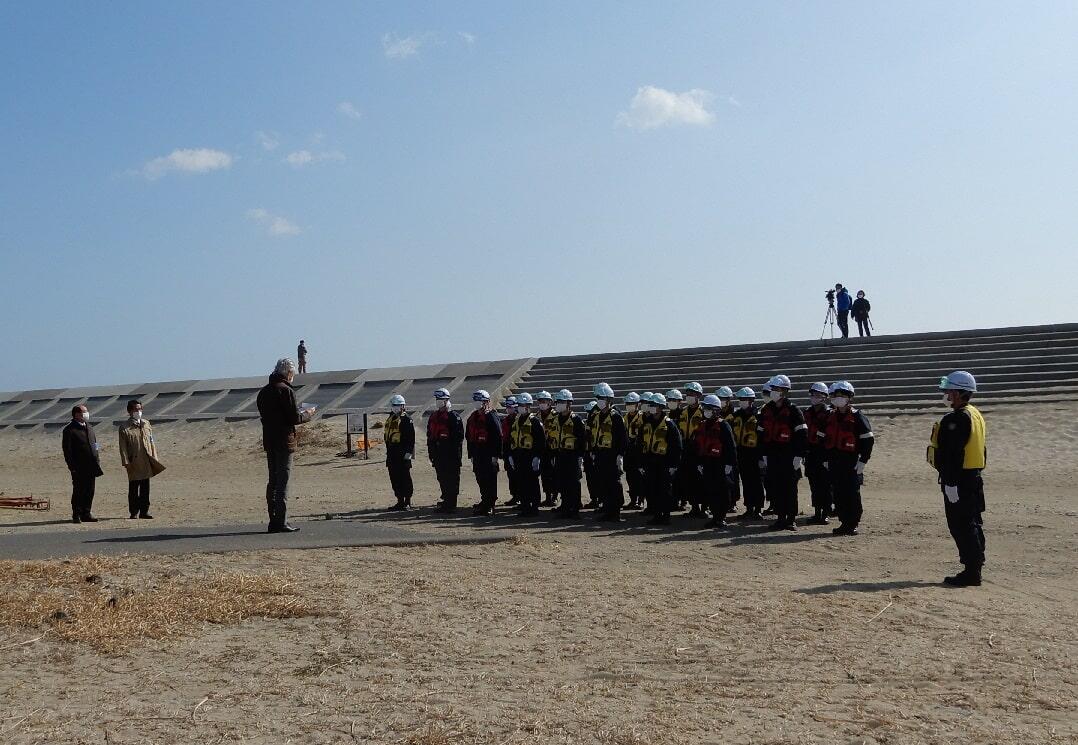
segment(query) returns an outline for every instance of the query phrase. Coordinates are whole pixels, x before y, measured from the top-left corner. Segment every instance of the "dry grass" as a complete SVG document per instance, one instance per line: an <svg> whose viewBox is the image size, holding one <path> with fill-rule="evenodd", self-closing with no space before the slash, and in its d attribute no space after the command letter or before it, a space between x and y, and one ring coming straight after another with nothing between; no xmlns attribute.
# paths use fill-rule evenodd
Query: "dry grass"
<svg viewBox="0 0 1078 745"><path fill-rule="evenodd" d="M177 638L197 631L198 623L237 624L248 618L294 618L321 614L309 599L299 595L292 580L283 574L214 573L192 577L164 576L132 581L132 577L122 580L125 560L91 556L65 561L27 562L0 562L5 583L0 592L0 625L12 629L44 630L42 636L52 635L62 640L84 644L100 652L117 655L139 641Z"/></svg>

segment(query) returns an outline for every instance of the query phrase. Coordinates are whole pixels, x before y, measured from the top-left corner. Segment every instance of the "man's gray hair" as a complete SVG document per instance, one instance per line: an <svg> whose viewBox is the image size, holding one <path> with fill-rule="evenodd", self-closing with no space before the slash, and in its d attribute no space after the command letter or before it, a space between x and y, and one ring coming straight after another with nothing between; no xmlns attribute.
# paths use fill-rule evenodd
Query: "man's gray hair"
<svg viewBox="0 0 1078 745"><path fill-rule="evenodd" d="M274 373L286 377L295 372L296 366L294 362L289 358L282 358L277 361L275 368Z"/></svg>

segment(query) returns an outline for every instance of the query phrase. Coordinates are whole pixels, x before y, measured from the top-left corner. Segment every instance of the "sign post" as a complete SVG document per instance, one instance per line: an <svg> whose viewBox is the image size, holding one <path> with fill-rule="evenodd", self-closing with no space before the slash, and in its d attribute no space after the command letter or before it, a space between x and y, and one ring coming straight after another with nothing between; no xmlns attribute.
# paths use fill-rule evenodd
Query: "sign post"
<svg viewBox="0 0 1078 745"><path fill-rule="evenodd" d="M352 435L362 435L363 449L363 455L364 459L369 459L369 440L367 436L368 426L368 417L367 413L359 414L348 413L346 417L347 457L353 457L355 453L352 444Z"/></svg>

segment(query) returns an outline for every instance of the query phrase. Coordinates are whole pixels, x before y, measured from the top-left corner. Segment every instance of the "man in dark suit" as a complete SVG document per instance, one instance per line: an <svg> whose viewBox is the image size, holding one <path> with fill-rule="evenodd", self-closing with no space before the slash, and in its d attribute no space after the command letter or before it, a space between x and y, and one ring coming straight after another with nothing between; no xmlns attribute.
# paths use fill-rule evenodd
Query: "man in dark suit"
<svg viewBox="0 0 1078 745"><path fill-rule="evenodd" d="M295 365L290 359L282 358L278 362L266 385L260 391L256 399L263 430L263 447L266 454L268 469L268 481L266 491L267 508L269 515L268 533L291 533L300 529L287 523L287 501L288 487L293 458L297 443L296 425L309 422L314 414L314 407L300 411L297 405L292 383L296 372Z"/></svg>
<svg viewBox="0 0 1078 745"><path fill-rule="evenodd" d="M99 459L99 447L87 407L83 404L72 408L72 420L64 429L62 435L62 447L64 458L72 478L72 523L97 522L91 511L95 491L95 479L103 475Z"/></svg>

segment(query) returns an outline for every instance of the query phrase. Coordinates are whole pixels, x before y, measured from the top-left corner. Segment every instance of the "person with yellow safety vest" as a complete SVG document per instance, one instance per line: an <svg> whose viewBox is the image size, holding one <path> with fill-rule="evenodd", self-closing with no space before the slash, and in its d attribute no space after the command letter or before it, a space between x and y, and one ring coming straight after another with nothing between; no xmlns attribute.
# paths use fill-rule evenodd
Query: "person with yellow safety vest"
<svg viewBox="0 0 1078 745"><path fill-rule="evenodd" d="M601 506L599 485L595 477L596 471L592 455L593 445L591 440L593 432L593 422L598 415L597 400L591 400L585 406L585 422L588 432L587 454L583 466L585 482L589 493L589 501L583 509L595 509Z"/></svg>
<svg viewBox="0 0 1078 745"><path fill-rule="evenodd" d="M833 408L828 412L822 431L817 432L817 440L822 443L825 453L824 457L837 515L842 523L832 531L835 535L850 536L857 535L857 529L863 513L861 490L864 469L872 454L874 443L874 435L867 417L851 405L855 392L854 388L848 381L837 381L830 386L829 391Z"/></svg>
<svg viewBox="0 0 1078 745"><path fill-rule="evenodd" d="M737 402L732 389L728 386L722 386L713 393L720 401L720 407L716 415L728 423L733 428L734 413L737 409ZM740 498L739 474L736 462L733 470L727 479L728 483L728 513L733 513Z"/></svg>
<svg viewBox="0 0 1078 745"><path fill-rule="evenodd" d="M730 421L737 449L737 469L740 479L746 510L736 519L757 519L761 517L764 503L764 495L761 469L759 463L758 413L755 404L755 391L749 387L743 387L735 393L738 405Z"/></svg>
<svg viewBox="0 0 1078 745"><path fill-rule="evenodd" d="M467 454L472 463L473 472L480 492L480 502L472 506L476 515L493 515L497 500L499 461L501 453L501 424L498 417L491 408L491 395L486 391L481 389L475 391L472 396L474 411L469 415L465 427Z"/></svg>
<svg viewBox="0 0 1078 745"><path fill-rule="evenodd" d="M540 502L540 506L552 507L556 505L559 492L553 454L558 435L557 428L559 419L555 410L554 399L549 392L543 390L533 396L538 410L537 415L543 424L547 439L547 446L543 459L540 472L542 491L544 499Z"/></svg>
<svg viewBox="0 0 1078 745"><path fill-rule="evenodd" d="M414 489L410 471L415 449L415 432L414 425L406 410L406 400L401 394L395 394L390 399L391 412L385 422L382 434L386 449L386 465L396 503L390 510L403 511L410 507Z"/></svg>
<svg viewBox="0 0 1078 745"><path fill-rule="evenodd" d="M585 424L581 417L572 411L573 393L567 389L563 389L554 394L555 409L558 420L554 430L557 434L556 440L552 441L550 435L551 430L547 428L547 439L556 472L562 503L554 512L557 518L568 519L578 518L581 507L581 486L582 470L587 448L588 432Z"/></svg>
<svg viewBox="0 0 1078 745"><path fill-rule="evenodd" d="M666 414L667 399L658 393L652 395L650 403L651 414L641 428L641 442L643 465L641 470L645 478L648 507L646 512L652 514L649 525L668 525L673 507L672 480L677 472L682 457L682 439L676 424Z"/></svg>
<svg viewBox="0 0 1078 745"><path fill-rule="evenodd" d="M768 382L770 390L768 401L760 412L757 429L760 436L761 452L767 493L776 516L775 522L770 526L771 530L796 530L796 518L798 511L798 481L802 476L802 464L807 444L807 427L801 410L787 399L792 384L786 375L775 375Z"/></svg>
<svg viewBox="0 0 1078 745"><path fill-rule="evenodd" d="M641 461L640 448L640 430L644 420L644 416L641 410L641 404L642 396L635 392L631 392L624 397L625 412L624 417L626 430L627 444L624 460L624 468L629 501L624 509L633 510L640 509L644 493L642 476L639 471Z"/></svg>
<svg viewBox="0 0 1078 745"><path fill-rule="evenodd" d="M510 497L505 506L514 506L519 504L520 500L516 472L509 464L511 452L509 442L510 431L518 412L517 399L513 396L507 396L503 401L504 414L501 418L502 444L501 451L506 473Z"/></svg>
<svg viewBox="0 0 1078 745"><path fill-rule="evenodd" d="M811 385L809 391L810 405L804 408L802 413L808 426L807 439L807 451L804 464L805 475L809 483L814 515L807 521L812 524L827 525L833 509L832 487L826 464L824 429L830 409L828 402L830 388L820 381Z"/></svg>
<svg viewBox="0 0 1078 745"><path fill-rule="evenodd" d="M600 382L593 387L593 394L596 398L596 408L597 414L593 420L590 440L592 447L591 452L595 469L594 480L599 490L601 505L596 521L619 522L624 500L624 493L621 477L624 466L624 457L627 447L627 435L623 417L614 405L614 391L606 382Z"/></svg>
<svg viewBox="0 0 1078 745"><path fill-rule="evenodd" d="M677 389L670 389L664 395L667 402L667 414L677 426L685 396ZM683 510L686 503L686 496L682 491L682 486L679 473L674 475L671 482L671 490L673 497L673 505L672 510ZM683 448L682 459L686 454ZM682 439L684 444L684 436L682 432Z"/></svg>
<svg viewBox="0 0 1078 745"><path fill-rule="evenodd" d="M725 518L728 510L729 490L728 480L736 463L736 447L731 426L719 414L722 405L719 398L713 394L704 397L701 403L703 410L703 420L692 436L691 442L694 452L700 492L707 501L713 518L704 527L722 529L728 527Z"/></svg>
<svg viewBox="0 0 1078 745"><path fill-rule="evenodd" d="M526 392L517 395L518 412L510 429L509 444L510 453L509 465L516 470L520 499L520 514L526 516L538 514L540 497L540 473L542 458L546 450L546 441L545 432L540 418L531 412L534 398Z"/></svg>
<svg viewBox="0 0 1078 745"><path fill-rule="evenodd" d="M682 388L683 404L671 415L678 426L685 447L676 480L675 492L681 500L688 502L691 508L686 517L693 518L706 516L704 500L700 492L700 481L697 465L697 452L688 445L703 420L703 412L700 402L704 394L702 386L697 382L689 382Z"/></svg>
<svg viewBox="0 0 1078 745"><path fill-rule="evenodd" d="M985 422L981 413L968 402L977 389L975 377L967 371L955 371L941 379L939 388L944 392L944 402L953 409L934 426L928 451L928 462L938 471L948 526L959 552L960 561L965 566L962 572L944 579L946 584L958 587L979 586L982 581L982 568L985 562L985 540L982 515L986 508L982 475L987 459Z"/></svg>

